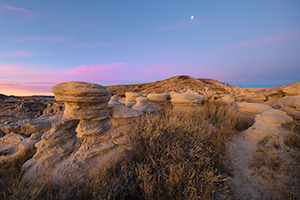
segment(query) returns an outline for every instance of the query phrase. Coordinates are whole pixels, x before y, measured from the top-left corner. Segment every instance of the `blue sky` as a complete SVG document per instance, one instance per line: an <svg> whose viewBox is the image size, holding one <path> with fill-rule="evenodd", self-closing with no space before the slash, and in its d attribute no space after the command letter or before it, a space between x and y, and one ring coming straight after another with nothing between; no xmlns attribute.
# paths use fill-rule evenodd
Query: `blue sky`
<svg viewBox="0 0 300 200"><path fill-rule="evenodd" d="M55 0L50 1L30 0L0 0L0 93L21 95L34 94L50 94L52 86L63 81L84 81L98 83L104 85L138 83L161 80L172 76L185 74L197 78L211 78L234 85L245 87L268 87L300 81L300 1L296 0L207 1L201 0L190 1L174 0L151 1L147 0L91 0L87 1Z"/></svg>

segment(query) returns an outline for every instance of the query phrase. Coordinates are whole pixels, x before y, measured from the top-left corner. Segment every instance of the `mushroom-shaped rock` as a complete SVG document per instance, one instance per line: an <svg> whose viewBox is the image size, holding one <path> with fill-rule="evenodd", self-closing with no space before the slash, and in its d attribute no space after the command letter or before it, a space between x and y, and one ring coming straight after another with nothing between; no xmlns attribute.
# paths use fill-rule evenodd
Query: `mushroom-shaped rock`
<svg viewBox="0 0 300 200"><path fill-rule="evenodd" d="M270 106L265 104L259 103L253 103L241 102L237 102L238 111L243 114L254 115L261 114L259 113L265 112L263 111L273 108Z"/></svg>
<svg viewBox="0 0 300 200"><path fill-rule="evenodd" d="M173 93L175 94L171 94L172 100L171 98L171 102L174 106L183 107L193 107L201 105L205 98L204 96L196 95L197 94L183 93L179 94L177 93Z"/></svg>
<svg viewBox="0 0 300 200"><path fill-rule="evenodd" d="M149 100L149 105L151 105L152 106L154 110L161 110L163 106L171 105L170 104L171 102L170 101L171 97L170 94L166 93L151 93L146 96L148 97L150 101Z"/></svg>
<svg viewBox="0 0 300 200"><path fill-rule="evenodd" d="M136 100L136 104L132 107L133 109L141 111L146 113L151 112L153 112L153 108L148 104L149 100L149 98L145 97L138 97Z"/></svg>
<svg viewBox="0 0 300 200"><path fill-rule="evenodd" d="M125 94L126 98L126 102L125 105L130 108L134 105L135 105L136 101L135 102L136 98L137 98L141 96L142 96L142 94L134 92L126 92Z"/></svg>
<svg viewBox="0 0 300 200"><path fill-rule="evenodd" d="M65 118L74 119L105 119L110 117L107 110L107 103L111 97L109 96L110 92L106 88L100 85L96 84L81 82L64 82L58 84L52 88L52 91L55 95L55 99L59 102L65 103L65 107L64 116Z"/></svg>
<svg viewBox="0 0 300 200"><path fill-rule="evenodd" d="M109 109L112 117L112 126L117 127L127 124L129 124L133 119L138 117L142 115L143 113L143 112L126 107L123 103L119 102L117 95L113 96L108 104Z"/></svg>

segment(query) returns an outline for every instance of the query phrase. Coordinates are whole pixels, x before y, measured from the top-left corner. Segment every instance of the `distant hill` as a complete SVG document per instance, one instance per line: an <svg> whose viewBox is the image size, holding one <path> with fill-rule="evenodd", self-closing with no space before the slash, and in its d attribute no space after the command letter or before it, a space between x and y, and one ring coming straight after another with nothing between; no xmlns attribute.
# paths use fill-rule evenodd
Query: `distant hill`
<svg viewBox="0 0 300 200"><path fill-rule="evenodd" d="M199 94L203 94L207 95L212 94L217 94L228 93L234 88L227 84L211 79L205 79L195 78L185 75L181 76L177 76L173 77L160 81L149 83L138 84L124 85L119 85L109 86L105 87L111 92L111 95L117 95L120 97L125 97L125 92L137 92L145 94L152 93L161 93L180 92L184 92L187 90L191 90Z"/></svg>

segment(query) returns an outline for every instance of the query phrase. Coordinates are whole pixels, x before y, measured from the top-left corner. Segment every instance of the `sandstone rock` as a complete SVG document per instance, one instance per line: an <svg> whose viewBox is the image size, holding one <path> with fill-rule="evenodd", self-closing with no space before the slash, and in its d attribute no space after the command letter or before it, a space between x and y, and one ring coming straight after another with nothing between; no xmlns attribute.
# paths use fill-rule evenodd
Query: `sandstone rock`
<svg viewBox="0 0 300 200"><path fill-rule="evenodd" d="M42 177L50 177L56 183L71 185L74 181L80 183L84 184L84 179L82 178L84 174L90 175L96 170L100 170L108 166L110 163L115 162L123 157L125 150L129 148L126 144L127 139L123 132L117 127L112 126L112 120L109 114L108 109L109 91L100 85L80 82L67 82L56 85L53 89L56 99L66 104L63 118L59 121L53 123L53 128L44 134L41 141L36 144L37 152L34 157L23 165L23 171L25 172L24 179L29 180L43 181ZM110 109L113 115L120 117L120 113L114 113L124 108L131 110L118 102L115 96L110 103ZM133 110L135 114L140 112ZM86 171L87 167L91 170Z"/></svg>
<svg viewBox="0 0 300 200"><path fill-rule="evenodd" d="M151 93L146 96L148 97L150 101L149 100L149 105L151 105L152 106L154 110L158 111L162 109L162 108L166 106L170 106L171 104L170 100L171 98L170 94L164 93Z"/></svg>
<svg viewBox="0 0 300 200"><path fill-rule="evenodd" d="M118 127L122 126L126 124L130 124L133 120L133 119L138 117L142 115L143 113L142 111L136 110L126 107L123 103L119 102L118 98L117 96L113 96L108 104L109 110L112 117L112 126L117 127Z"/></svg>
<svg viewBox="0 0 300 200"><path fill-rule="evenodd" d="M134 105L135 105L136 101L135 102L136 98L143 96L142 95L142 94L134 92L126 92L125 94L126 98L126 102L125 105L130 108Z"/></svg>
<svg viewBox="0 0 300 200"><path fill-rule="evenodd" d="M237 102L238 111L243 114L254 115L260 114L260 113L264 112L264 111L272 108L271 106L259 103L253 103L241 102Z"/></svg>
<svg viewBox="0 0 300 200"><path fill-rule="evenodd" d="M5 133L8 134L11 132L12 132L23 135L29 137L32 133L39 132L43 133L47 131L51 128L51 126L50 121L53 119L45 118L35 118L31 119L24 119L26 120L18 119L13 119L12 121L8 121L4 123L0 129Z"/></svg>
<svg viewBox="0 0 300 200"><path fill-rule="evenodd" d="M272 136L280 134L282 125L293 121L294 120L290 117L283 111L276 109L271 109L264 111L262 114L256 115L254 125L252 126L244 132L244 135L246 139L247 140L254 145L256 145L263 139L267 136Z"/></svg>
<svg viewBox="0 0 300 200"><path fill-rule="evenodd" d="M96 118L101 120L109 117L107 110L107 103L110 99L109 95L109 91L104 87L100 85L88 83L80 82L63 82L53 87L52 91L55 95L55 99L60 102L64 102L65 106L64 117L71 119L87 119Z"/></svg>
<svg viewBox="0 0 300 200"><path fill-rule="evenodd" d="M40 139L42 134L38 132L34 133L28 138L25 137L12 132L10 133L5 135L4 137L0 138L0 162L11 160L11 159L15 159L22 155L26 153L27 150L34 148L34 146Z"/></svg>
<svg viewBox="0 0 300 200"><path fill-rule="evenodd" d="M300 95L300 81L298 82L296 82L291 84L283 89L284 94L287 96L291 96Z"/></svg>
<svg viewBox="0 0 300 200"><path fill-rule="evenodd" d="M138 97L136 100L136 104L132 107L133 109L141 111L147 113L152 112L154 111L152 107L150 107L152 106L148 104L149 100L149 98L145 97Z"/></svg>
<svg viewBox="0 0 300 200"><path fill-rule="evenodd" d="M235 98L231 95L233 94L224 94L222 95L221 96L221 100L228 103L234 103L235 102Z"/></svg>
<svg viewBox="0 0 300 200"><path fill-rule="evenodd" d="M194 94L186 93L179 94L177 93L173 93L175 94L171 94L171 102L174 106L183 107L193 107L201 105L204 102L205 98L206 97Z"/></svg>
<svg viewBox="0 0 300 200"><path fill-rule="evenodd" d="M277 107L283 110L289 115L293 117L293 118L300 119L300 95L296 95L298 96L287 96L279 99L271 104L275 107Z"/></svg>
<svg viewBox="0 0 300 200"><path fill-rule="evenodd" d="M239 95L235 96L235 100L241 102L247 102L258 103L262 103L266 101L267 99L267 97L261 94L251 93L253 94L243 95Z"/></svg>

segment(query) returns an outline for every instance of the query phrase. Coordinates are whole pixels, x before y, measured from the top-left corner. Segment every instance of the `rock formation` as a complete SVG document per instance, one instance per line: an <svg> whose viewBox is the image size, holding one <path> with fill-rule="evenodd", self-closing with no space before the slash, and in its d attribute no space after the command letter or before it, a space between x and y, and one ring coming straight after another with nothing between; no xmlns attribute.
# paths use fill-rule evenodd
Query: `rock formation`
<svg viewBox="0 0 300 200"><path fill-rule="evenodd" d="M7 161L11 159L15 159L24 154L28 151L28 150L36 148L33 146L40 140L42 133L38 132L34 133L28 138L11 132L11 133L5 135L4 137L0 138L0 162L5 161Z"/></svg>
<svg viewBox="0 0 300 200"><path fill-rule="evenodd" d="M170 100L171 98L170 94L166 93L151 93L146 96L148 97L150 101L149 100L149 105L151 105L152 106L154 110L158 111L162 109L162 108L166 106L170 106L171 104Z"/></svg>
<svg viewBox="0 0 300 200"><path fill-rule="evenodd" d="M234 103L235 101L235 99L232 94L225 94L221 95L221 100L227 103Z"/></svg>
<svg viewBox="0 0 300 200"><path fill-rule="evenodd" d="M135 105L136 101L137 98L141 96L142 96L142 94L134 92L126 92L125 94L126 98L126 102L125 105L130 108L134 105Z"/></svg>
<svg viewBox="0 0 300 200"><path fill-rule="evenodd" d="M205 97L203 96L198 95L190 93L183 93L179 94L177 93L173 93L175 94L171 94L171 102L173 106L180 107L195 107L200 105L205 101Z"/></svg>
<svg viewBox="0 0 300 200"><path fill-rule="evenodd" d="M293 96L300 95L300 81L298 82L296 82L291 84L283 89L283 93L287 96Z"/></svg>
<svg viewBox="0 0 300 200"><path fill-rule="evenodd" d="M44 134L41 141L36 144L37 152L32 159L26 162L23 167L24 174L24 180L33 180L39 178L41 182L43 177L49 177L55 182L62 182L67 184L71 184L75 180L82 183L84 175L89 175L122 158L123 152L128 148L126 145L126 138L123 133L119 131L118 127L111 127L112 121L108 111L109 91L100 85L81 82L64 82L55 86L52 90L57 100L65 103L65 109L63 119L57 123L53 124L53 128ZM127 107L117 102L115 97L111 102L112 116L116 118L116 112L119 111L116 107ZM87 172L87 168L91 169Z"/></svg>
<svg viewBox="0 0 300 200"><path fill-rule="evenodd" d="M256 115L261 113L265 111L266 110L271 109L272 107L268 105L260 103L253 103L241 102L237 102L238 111L243 114Z"/></svg>
<svg viewBox="0 0 300 200"><path fill-rule="evenodd" d="M145 97L138 97L136 100L136 104L132 107L133 109L141 111L145 113L153 112L154 111L152 107L150 107L152 106L148 104L149 100L149 98Z"/></svg>
<svg viewBox="0 0 300 200"><path fill-rule="evenodd" d="M118 98L115 94L111 99L108 104L109 111L111 116L112 116L112 126L114 127L118 127L123 126L127 124L130 124L136 118L142 115L144 113L138 110L131 109L125 106L123 103L119 102Z"/></svg>
<svg viewBox="0 0 300 200"><path fill-rule="evenodd" d="M265 111L261 114L255 116L255 122L253 126L246 130L244 134L246 139L251 143L253 144L257 144L265 137L269 135L271 136L275 136L279 134L280 134L282 125L293 121L294 120L283 111L276 109L270 109Z"/></svg>

